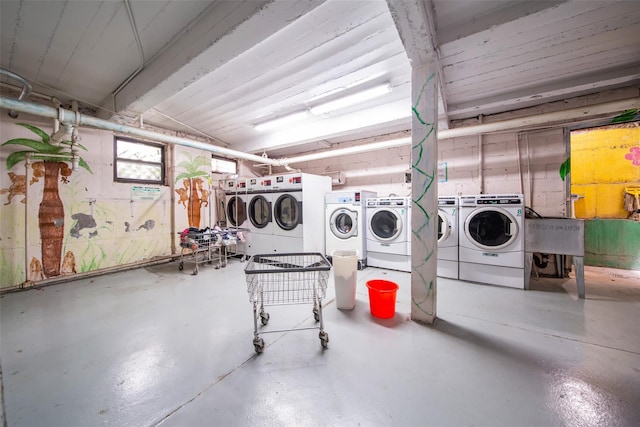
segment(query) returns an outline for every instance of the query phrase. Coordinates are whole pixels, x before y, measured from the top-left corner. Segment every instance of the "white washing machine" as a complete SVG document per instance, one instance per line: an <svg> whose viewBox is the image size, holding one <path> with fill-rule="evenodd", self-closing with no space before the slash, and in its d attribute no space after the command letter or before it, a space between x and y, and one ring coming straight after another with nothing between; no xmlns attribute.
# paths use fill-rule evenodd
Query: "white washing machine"
<svg viewBox="0 0 640 427"><path fill-rule="evenodd" d="M524 289L524 199L522 194L500 194L496 195L467 195L460 196L459 226L459 278L463 280L510 287Z"/></svg>
<svg viewBox="0 0 640 427"><path fill-rule="evenodd" d="M325 193L325 251L327 258L331 259L333 252L339 250L351 250L356 251L358 259L358 270L363 269L367 264L366 237L367 225L365 219L366 213L364 207L367 199L376 197L378 193L362 190L354 191L340 191Z"/></svg>
<svg viewBox="0 0 640 427"><path fill-rule="evenodd" d="M249 230L249 234L247 238L247 255L264 254L273 252L273 235L274 229L272 213L272 181L271 177L247 178L247 227Z"/></svg>
<svg viewBox="0 0 640 427"><path fill-rule="evenodd" d="M225 181L226 207L226 221L228 227L243 228L247 226L247 213L246 209L247 197L246 178L236 178L238 179Z"/></svg>
<svg viewBox="0 0 640 427"><path fill-rule="evenodd" d="M273 235L273 244L272 251L278 253L294 252L314 252L325 254L325 246L324 227L320 224L324 224L324 195L331 190L331 178L327 176L322 176L300 173L271 176L273 186L272 199Z"/></svg>
<svg viewBox="0 0 640 427"><path fill-rule="evenodd" d="M411 268L411 199L406 197L369 198L366 203L366 211L367 233L366 237L367 257L367 264L371 266L410 272Z"/></svg>
<svg viewBox="0 0 640 427"><path fill-rule="evenodd" d="M459 278L458 264L459 258L458 252L459 250L459 223L459 204L457 196L440 196L438 199L438 230L437 253L437 276L455 279Z"/></svg>

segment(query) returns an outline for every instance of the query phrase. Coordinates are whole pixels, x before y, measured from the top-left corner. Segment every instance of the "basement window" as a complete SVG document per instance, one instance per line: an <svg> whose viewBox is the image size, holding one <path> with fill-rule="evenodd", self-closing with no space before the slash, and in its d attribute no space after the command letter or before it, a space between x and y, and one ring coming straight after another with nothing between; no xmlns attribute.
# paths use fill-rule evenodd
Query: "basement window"
<svg viewBox="0 0 640 427"><path fill-rule="evenodd" d="M114 180L118 182L123 182L153 184L159 184L161 185L165 183L165 147L160 144L145 142L119 137L114 137Z"/></svg>
<svg viewBox="0 0 640 427"><path fill-rule="evenodd" d="M229 174L237 174L237 163L236 161L214 156L212 156L212 173Z"/></svg>

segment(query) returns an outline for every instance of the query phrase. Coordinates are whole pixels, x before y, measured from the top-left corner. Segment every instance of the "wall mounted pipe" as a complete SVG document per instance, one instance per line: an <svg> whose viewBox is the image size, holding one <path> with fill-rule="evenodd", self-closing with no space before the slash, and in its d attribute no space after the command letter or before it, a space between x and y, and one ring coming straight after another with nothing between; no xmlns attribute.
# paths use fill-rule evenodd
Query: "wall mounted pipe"
<svg viewBox="0 0 640 427"><path fill-rule="evenodd" d="M0 67L0 74L4 75L20 82L23 86L21 93L18 99L21 101L25 100L30 94L32 91L32 87L28 81L22 77L10 71ZM9 116L15 119L19 116L16 110L9 110Z"/></svg>
<svg viewBox="0 0 640 427"><path fill-rule="evenodd" d="M589 106L574 108L556 112L544 113L537 115L491 123L485 123L472 126L437 131L438 140L448 139L458 137L480 135L490 133L513 131L536 127L565 124L569 122L583 121L599 116L607 115L614 116L626 110L640 107L640 96L627 99ZM349 154L354 154L411 144L411 137L384 141L347 148L309 154L296 157L280 159L280 165L297 163L327 158Z"/></svg>
<svg viewBox="0 0 640 427"><path fill-rule="evenodd" d="M303 162L371 151L411 144L410 137L322 152L289 158L273 159L187 139L144 130L80 114L80 124L86 126L118 132L167 143L186 146L216 153L230 157L237 158L273 166L283 166ZM540 126L586 120L599 116L608 115L614 116L625 110L640 107L640 96L628 99L532 116L459 128L438 131L438 140L489 133L513 131L529 127ZM58 117L58 111L54 108L4 97L0 96L0 107L45 117L54 118ZM75 113L68 110L62 110L63 122L69 124L75 124Z"/></svg>
<svg viewBox="0 0 640 427"><path fill-rule="evenodd" d="M211 152L234 158L244 159L258 163L265 163L277 166L283 165L280 161L255 155L184 138L150 131L116 123L78 113L68 110L55 108L33 103L21 101L0 96L0 108L12 109L21 112L54 119L59 118L61 123L71 125L78 123L81 125L131 135L155 141L184 146Z"/></svg>

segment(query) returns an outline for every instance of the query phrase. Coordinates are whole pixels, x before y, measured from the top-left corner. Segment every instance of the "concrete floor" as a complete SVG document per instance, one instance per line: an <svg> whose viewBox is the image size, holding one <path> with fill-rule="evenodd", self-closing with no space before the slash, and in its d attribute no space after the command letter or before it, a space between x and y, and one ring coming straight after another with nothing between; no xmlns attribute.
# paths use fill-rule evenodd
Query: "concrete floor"
<svg viewBox="0 0 640 427"><path fill-rule="evenodd" d="M357 305L353 311L336 310L331 278L324 312L325 328L330 337L329 349L322 351L317 330L262 334L267 346L261 355L254 354L252 313L243 272L244 263L234 259L221 271L205 265L195 277L189 267L179 273L176 262L0 296L2 392L2 415L8 427L33 426L417 426L640 426L640 276L623 271L586 268L586 300L578 300L574 279L533 280L531 292L443 279L438 280L438 323L431 327L410 321L410 274L371 268L358 272ZM400 284L395 318L384 321L370 317L365 281L381 277ZM268 307L271 319L267 328L284 329L315 324L310 305Z"/></svg>

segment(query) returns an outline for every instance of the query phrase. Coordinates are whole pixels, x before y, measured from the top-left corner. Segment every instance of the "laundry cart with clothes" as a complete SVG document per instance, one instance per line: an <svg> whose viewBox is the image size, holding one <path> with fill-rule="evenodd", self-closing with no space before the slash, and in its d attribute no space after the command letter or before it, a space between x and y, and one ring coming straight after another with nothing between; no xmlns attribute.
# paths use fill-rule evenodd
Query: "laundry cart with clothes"
<svg viewBox="0 0 640 427"><path fill-rule="evenodd" d="M199 270L199 264L205 263L214 264L216 269L223 267L226 263L224 256L222 241L222 236L217 232L208 228L202 229L191 227L179 232L180 240L180 248L181 248L179 265L178 267L181 272L184 268L185 260L191 260L194 264L193 275L197 275Z"/></svg>

